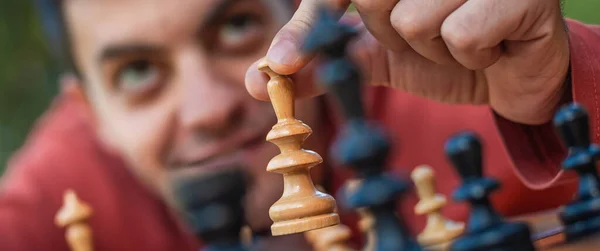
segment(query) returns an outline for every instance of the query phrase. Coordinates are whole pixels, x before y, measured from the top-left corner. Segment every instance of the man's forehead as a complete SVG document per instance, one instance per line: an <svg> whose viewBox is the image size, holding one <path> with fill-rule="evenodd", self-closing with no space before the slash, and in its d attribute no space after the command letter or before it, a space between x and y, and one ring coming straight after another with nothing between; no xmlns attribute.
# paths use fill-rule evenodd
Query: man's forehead
<svg viewBox="0 0 600 251"><path fill-rule="evenodd" d="M90 0L86 1L74 0L65 0L65 12L70 28L76 33L82 31L88 35L93 35L100 32L103 38L115 38L126 35L133 39L137 36L149 37L148 29L152 29L159 37L172 36L177 34L158 34L170 31L176 31L180 34L194 31L185 29L198 29L203 24L207 24L212 19L218 18L228 7L241 2L264 2L267 10L283 16L275 18L288 18L290 13L289 0L179 0L175 1L169 0Z"/></svg>
<svg viewBox="0 0 600 251"><path fill-rule="evenodd" d="M215 11L224 9L228 5L237 2L246 1L244 0L180 0L176 1L164 0L90 0L86 1L70 0L65 0L65 5L66 13L69 18L74 18L73 22L83 22L97 18L102 18L102 20L93 20L97 23L109 23L112 21L127 21L126 18L131 21L165 17L169 16L178 19L183 19L191 15L198 19L204 16L210 16Z"/></svg>
<svg viewBox="0 0 600 251"><path fill-rule="evenodd" d="M66 0L64 8L67 21L75 47L82 53L100 54L103 47L115 44L129 44L141 42L160 46L184 39L189 39L196 35L201 30L203 25L209 25L210 19L217 18L232 5L245 2L259 2L265 0L179 0L175 1L169 0L90 0L86 1L76 0Z"/></svg>
<svg viewBox="0 0 600 251"><path fill-rule="evenodd" d="M115 11L120 9L123 10L128 7L135 8L140 8L144 6L152 6L163 7L165 6L180 7L203 6L204 14L207 18L211 16L211 14L215 14L233 4L239 2L243 2L248 0L180 0L176 1L168 0L90 0L86 1L74 0L54 0L64 3L63 5L72 6L76 6L77 10L87 9ZM279 9L283 8L290 11L290 6L294 5L301 0L255 0L265 4L270 7ZM170 9L179 9L177 8L162 8L162 10L166 12ZM134 11L131 15L137 15Z"/></svg>

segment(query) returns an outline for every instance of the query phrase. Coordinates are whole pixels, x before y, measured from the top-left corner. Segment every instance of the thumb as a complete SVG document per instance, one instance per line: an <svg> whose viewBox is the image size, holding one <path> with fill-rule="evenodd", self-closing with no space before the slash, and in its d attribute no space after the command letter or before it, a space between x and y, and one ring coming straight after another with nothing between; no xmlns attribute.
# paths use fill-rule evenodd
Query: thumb
<svg viewBox="0 0 600 251"><path fill-rule="evenodd" d="M266 55L266 59L271 69L276 72L283 75L290 75L297 72L310 62L313 56L302 53L301 48L304 38L311 29L315 19L318 8L323 4L335 11L340 13L340 17L348 7L351 1L349 0L303 0L289 22L284 25L274 38L272 43Z"/></svg>

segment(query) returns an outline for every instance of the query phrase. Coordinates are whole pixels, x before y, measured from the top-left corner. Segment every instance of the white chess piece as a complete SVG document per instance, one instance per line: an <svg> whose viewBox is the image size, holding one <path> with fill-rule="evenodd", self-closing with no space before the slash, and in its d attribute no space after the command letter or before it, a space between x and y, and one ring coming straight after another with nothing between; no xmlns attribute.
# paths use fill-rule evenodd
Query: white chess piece
<svg viewBox="0 0 600 251"><path fill-rule="evenodd" d="M430 166L424 165L420 165L413 170L411 177L416 187L417 193L420 200L417 204L414 209L415 214L420 215L427 215L427 222L425 228L418 236L418 242L425 247L438 247L444 250L453 240L464 232L465 224L450 220L442 216L440 212L441 208L446 205L447 201L443 195L435 193L435 187L434 172Z"/></svg>

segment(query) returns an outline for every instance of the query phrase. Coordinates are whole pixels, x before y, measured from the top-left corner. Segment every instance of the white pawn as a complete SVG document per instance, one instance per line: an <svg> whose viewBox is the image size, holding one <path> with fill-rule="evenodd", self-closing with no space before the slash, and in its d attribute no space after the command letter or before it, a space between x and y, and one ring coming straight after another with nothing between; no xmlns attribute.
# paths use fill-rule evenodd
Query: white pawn
<svg viewBox="0 0 600 251"><path fill-rule="evenodd" d="M419 243L429 249L444 250L448 248L451 241L463 233L465 227L464 223L454 222L442 216L440 211L447 203L446 199L443 195L435 193L435 187L434 172L431 167L424 165L420 165L413 170L411 177L415 185L420 200L414 208L414 212L418 215L427 215L427 221L424 230L419 234L417 239Z"/></svg>
<svg viewBox="0 0 600 251"><path fill-rule="evenodd" d="M92 210L89 205L81 201L73 190L67 190L63 197L64 205L57 214L55 220L56 225L60 227L66 228L66 239L72 251L93 251L92 229L87 222L92 214Z"/></svg>
<svg viewBox="0 0 600 251"><path fill-rule="evenodd" d="M314 247L315 251L355 251L346 244L351 238L351 232L350 228L341 224L332 226L328 227L309 231L305 232L304 235L307 241ZM316 185L315 188L321 192L325 193L327 192L321 185Z"/></svg>

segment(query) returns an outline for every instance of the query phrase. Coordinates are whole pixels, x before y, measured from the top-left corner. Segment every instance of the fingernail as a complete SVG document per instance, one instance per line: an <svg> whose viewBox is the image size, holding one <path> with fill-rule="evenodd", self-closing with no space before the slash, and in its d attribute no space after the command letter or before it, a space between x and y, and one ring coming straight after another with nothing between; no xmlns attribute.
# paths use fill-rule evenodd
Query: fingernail
<svg viewBox="0 0 600 251"><path fill-rule="evenodd" d="M283 65L288 66L293 66L297 62L300 57L297 46L291 41L286 39L282 39L274 44L268 52L266 56L268 60L274 63Z"/></svg>

